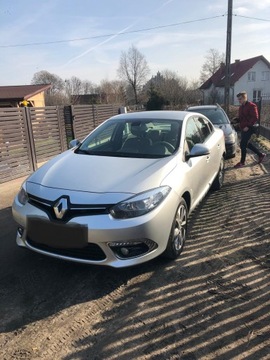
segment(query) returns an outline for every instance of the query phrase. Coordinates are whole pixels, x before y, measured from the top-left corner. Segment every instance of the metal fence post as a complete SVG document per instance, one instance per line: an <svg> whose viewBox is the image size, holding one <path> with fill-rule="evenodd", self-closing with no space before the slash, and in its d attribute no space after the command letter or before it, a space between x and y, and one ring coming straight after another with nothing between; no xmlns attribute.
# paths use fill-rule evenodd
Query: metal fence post
<svg viewBox="0 0 270 360"><path fill-rule="evenodd" d="M26 131L29 142L29 146L30 160L31 170L34 171L37 169L37 161L35 148L34 137L33 132L31 119L30 108L26 107L24 107L23 109L22 107L22 112L25 119L26 127Z"/></svg>

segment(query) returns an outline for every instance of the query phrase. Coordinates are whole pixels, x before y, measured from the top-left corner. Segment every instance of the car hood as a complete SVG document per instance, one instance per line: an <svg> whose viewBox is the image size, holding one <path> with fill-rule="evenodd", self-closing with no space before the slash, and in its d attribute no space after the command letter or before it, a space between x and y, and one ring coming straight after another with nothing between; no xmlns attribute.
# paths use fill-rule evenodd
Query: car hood
<svg viewBox="0 0 270 360"><path fill-rule="evenodd" d="M220 128L224 132L225 136L230 135L233 131L232 126L229 124L216 124L214 125L216 128Z"/></svg>
<svg viewBox="0 0 270 360"><path fill-rule="evenodd" d="M34 187L36 192L38 187L44 187L54 189L59 189L73 191L78 191L96 193L136 193L160 186L162 181L172 170L176 165L176 158L174 155L169 157L158 159L111 157L78 154L74 153L71 149L49 161L28 178L27 185L28 183L27 191Z"/></svg>

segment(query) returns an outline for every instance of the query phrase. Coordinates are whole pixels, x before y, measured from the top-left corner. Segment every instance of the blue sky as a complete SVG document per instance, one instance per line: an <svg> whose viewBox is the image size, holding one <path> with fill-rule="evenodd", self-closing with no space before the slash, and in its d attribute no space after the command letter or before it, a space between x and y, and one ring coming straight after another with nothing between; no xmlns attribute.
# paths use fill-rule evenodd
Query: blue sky
<svg viewBox="0 0 270 360"><path fill-rule="evenodd" d="M35 72L46 70L65 79L76 76L83 80L88 80L97 84L102 80L116 80L121 51L127 51L133 44L145 56L151 71L150 75L155 75L158 71L171 70L191 81L198 80L208 49L213 48L225 53L227 24L227 0L98 0L48 0L44 1L0 0L0 62L1 70L0 85L19 85L30 84ZM233 0L231 63L236 59L242 60L263 54L270 62L270 0L257 1L251 0ZM41 45L25 45L25 44L41 43ZM85 40L68 41L85 38ZM20 44L26 46L11 46Z"/></svg>

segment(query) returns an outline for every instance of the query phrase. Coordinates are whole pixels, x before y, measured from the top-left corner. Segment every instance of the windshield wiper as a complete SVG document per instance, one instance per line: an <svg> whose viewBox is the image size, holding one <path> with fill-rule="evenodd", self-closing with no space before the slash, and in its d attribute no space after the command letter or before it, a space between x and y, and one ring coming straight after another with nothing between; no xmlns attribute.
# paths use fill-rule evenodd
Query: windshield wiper
<svg viewBox="0 0 270 360"><path fill-rule="evenodd" d="M92 153L88 150L86 150L79 148L74 151L74 152L78 154L85 154L89 155Z"/></svg>

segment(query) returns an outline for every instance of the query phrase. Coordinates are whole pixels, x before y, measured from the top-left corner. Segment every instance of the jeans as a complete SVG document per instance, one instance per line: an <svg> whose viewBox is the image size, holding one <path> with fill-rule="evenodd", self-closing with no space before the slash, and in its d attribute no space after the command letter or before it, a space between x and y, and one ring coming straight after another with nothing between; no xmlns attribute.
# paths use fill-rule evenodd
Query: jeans
<svg viewBox="0 0 270 360"><path fill-rule="evenodd" d="M254 130L251 128L249 128L249 130L245 132L243 131L241 131L241 139L240 143L241 155L241 160L240 162L244 164L246 159L247 148L249 149L259 156L262 154L260 150L254 145L250 142L250 139L253 134L254 134Z"/></svg>

